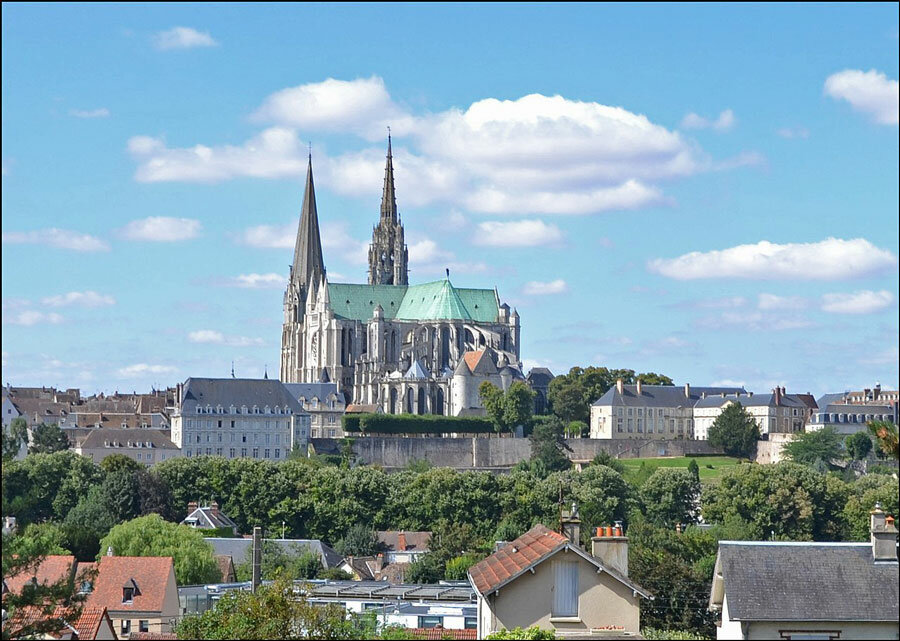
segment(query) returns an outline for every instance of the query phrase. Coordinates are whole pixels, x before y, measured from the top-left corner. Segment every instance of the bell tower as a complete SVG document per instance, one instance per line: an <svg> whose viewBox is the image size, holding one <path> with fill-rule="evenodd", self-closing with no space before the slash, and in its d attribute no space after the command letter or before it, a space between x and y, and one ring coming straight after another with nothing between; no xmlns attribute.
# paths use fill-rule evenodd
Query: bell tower
<svg viewBox="0 0 900 641"><path fill-rule="evenodd" d="M404 230L397 209L395 194L392 158L391 138L389 133L383 192L379 224L373 228L372 242L369 249L369 284L408 285L408 253L404 238Z"/></svg>

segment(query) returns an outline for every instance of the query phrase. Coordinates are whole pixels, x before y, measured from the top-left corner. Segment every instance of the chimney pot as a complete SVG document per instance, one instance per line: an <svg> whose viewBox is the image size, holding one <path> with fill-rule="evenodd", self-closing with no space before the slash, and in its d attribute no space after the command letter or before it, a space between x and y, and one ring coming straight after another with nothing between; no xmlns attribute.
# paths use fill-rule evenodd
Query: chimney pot
<svg viewBox="0 0 900 641"><path fill-rule="evenodd" d="M684 388L684 392L685 396L689 399L691 395L690 387L690 383L685 383Z"/></svg>
<svg viewBox="0 0 900 641"><path fill-rule="evenodd" d="M618 525L614 528L608 525L598 529L598 536L592 538L591 554L606 566L628 576L628 538L622 535L621 526ZM603 530L606 534L601 536L599 530Z"/></svg>
<svg viewBox="0 0 900 641"><path fill-rule="evenodd" d="M620 395L624 394L624 381L621 377L616 380L616 385L617 391Z"/></svg>
<svg viewBox="0 0 900 641"><path fill-rule="evenodd" d="M640 378L637 379L636 385L637 395L640 396L642 395L642 382Z"/></svg>

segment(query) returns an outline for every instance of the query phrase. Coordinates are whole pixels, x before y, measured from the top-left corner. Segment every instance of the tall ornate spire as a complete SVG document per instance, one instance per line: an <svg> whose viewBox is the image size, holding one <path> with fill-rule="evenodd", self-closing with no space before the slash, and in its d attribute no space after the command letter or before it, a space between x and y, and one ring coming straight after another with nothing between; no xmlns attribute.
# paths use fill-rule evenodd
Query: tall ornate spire
<svg viewBox="0 0 900 641"><path fill-rule="evenodd" d="M392 160L391 135L388 132L388 145L385 169L382 204L381 205L381 219L388 219L395 223L398 222L397 206L395 195L394 180Z"/></svg>
<svg viewBox="0 0 900 641"><path fill-rule="evenodd" d="M294 259L291 275L291 280L305 296L311 277L317 285L325 273L317 213L311 159L310 153L300 222L295 247Z"/></svg>

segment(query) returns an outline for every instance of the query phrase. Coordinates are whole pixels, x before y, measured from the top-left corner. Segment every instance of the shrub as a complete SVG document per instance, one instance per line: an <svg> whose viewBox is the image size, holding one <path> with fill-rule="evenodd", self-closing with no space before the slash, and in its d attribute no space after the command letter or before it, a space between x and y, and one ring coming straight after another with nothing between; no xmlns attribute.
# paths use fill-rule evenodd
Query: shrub
<svg viewBox="0 0 900 641"><path fill-rule="evenodd" d="M344 415L342 419L343 429L347 432L353 432L373 434L433 434L437 435L449 433L490 433L494 431L493 423L489 419L481 417L455 417L436 415L420 415L402 414L398 415L369 413L357 415Z"/></svg>

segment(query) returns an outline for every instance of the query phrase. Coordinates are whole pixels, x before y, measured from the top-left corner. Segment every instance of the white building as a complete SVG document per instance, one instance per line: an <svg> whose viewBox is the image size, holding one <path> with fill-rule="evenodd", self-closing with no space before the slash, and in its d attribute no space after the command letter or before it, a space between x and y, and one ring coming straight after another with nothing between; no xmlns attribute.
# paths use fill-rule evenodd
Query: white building
<svg viewBox="0 0 900 641"><path fill-rule="evenodd" d="M867 389L861 392L850 392L842 394L827 394L818 399L818 409L813 413L806 430L818 430L832 426L839 434L846 435L867 430L866 424L871 421L888 421L896 424L898 420L898 404L895 392L881 390L877 385L874 391Z"/></svg>
<svg viewBox="0 0 900 641"><path fill-rule="evenodd" d="M804 402L800 395L786 394L784 387L776 388L769 394L758 394L743 392L731 393L705 394L694 404L694 439L707 440L709 428L728 405L735 403L740 404L756 421L763 436L771 434L790 434L802 432L812 412L811 408Z"/></svg>
<svg viewBox="0 0 900 641"><path fill-rule="evenodd" d="M286 460L293 449L297 449L306 454L312 418L280 381L265 379L236 379L190 378L177 387L175 409L172 418L171 439L186 457L212 455L230 458L245 457L275 461Z"/></svg>
<svg viewBox="0 0 900 641"><path fill-rule="evenodd" d="M315 383L284 383L285 387L298 401L301 407L311 415L310 437L315 438L343 438L342 417L347 408L345 402L344 396L338 392L336 383L329 382L325 376L325 380Z"/></svg>

